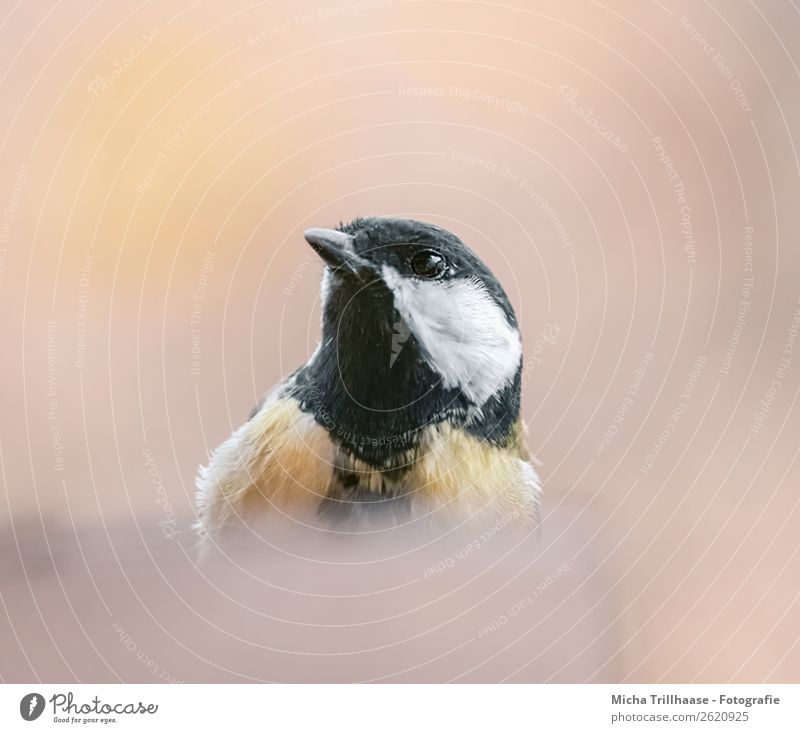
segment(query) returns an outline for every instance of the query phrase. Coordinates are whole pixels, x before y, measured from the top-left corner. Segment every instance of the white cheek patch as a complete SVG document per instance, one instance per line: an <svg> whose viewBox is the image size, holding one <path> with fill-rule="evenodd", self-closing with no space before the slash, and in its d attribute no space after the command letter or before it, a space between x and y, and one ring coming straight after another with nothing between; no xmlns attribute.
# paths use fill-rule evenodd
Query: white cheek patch
<svg viewBox="0 0 800 733"><path fill-rule="evenodd" d="M521 360L521 341L518 331L509 324L504 312L494 301L477 279L459 279L448 281L426 281L403 277L393 268L384 265L382 272L383 279L394 294L395 306L415 336L429 364L441 375L445 388L460 388L471 401L481 406L486 400L513 380Z"/></svg>

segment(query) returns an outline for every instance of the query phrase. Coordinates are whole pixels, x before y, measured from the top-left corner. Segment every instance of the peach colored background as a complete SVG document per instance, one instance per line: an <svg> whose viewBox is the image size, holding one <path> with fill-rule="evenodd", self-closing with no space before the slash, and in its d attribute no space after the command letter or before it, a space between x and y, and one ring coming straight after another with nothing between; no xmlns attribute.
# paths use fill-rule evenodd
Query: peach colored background
<svg viewBox="0 0 800 733"><path fill-rule="evenodd" d="M321 680L800 681L799 435L800 346L791 340L800 294L798 175L800 13L788 3L434 1L142 2L68 0L0 6L0 304L4 315L0 439L0 675L4 681ZM196 569L191 554L193 479L197 464L244 419L260 393L304 360L317 343L319 264L308 253L301 231L363 214L409 215L450 227L481 254L505 285L521 319L525 346L524 414L545 485L543 532L520 542L498 535L443 572L427 572L464 546L450 537L403 554L390 539L331 548L323 538L278 537L253 558ZM564 562L570 570L515 613L514 607ZM641 361L653 354L632 402L624 402ZM700 358L705 358L688 401L681 397Z"/></svg>

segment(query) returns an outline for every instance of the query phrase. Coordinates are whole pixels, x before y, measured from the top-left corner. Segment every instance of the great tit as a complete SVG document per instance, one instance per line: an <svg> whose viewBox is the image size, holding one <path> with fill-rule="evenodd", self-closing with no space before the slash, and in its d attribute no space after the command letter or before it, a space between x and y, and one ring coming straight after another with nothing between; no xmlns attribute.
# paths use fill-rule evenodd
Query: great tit
<svg viewBox="0 0 800 733"><path fill-rule="evenodd" d="M350 529L381 523L499 521L534 524L538 515L540 482L524 444L520 408L522 345L517 319L505 291L484 263L455 234L432 224L400 218L368 217L331 229L308 229L304 237L325 264L321 288L322 338L310 359L265 396L245 423L214 451L207 467L200 467L197 483L198 529L202 538L221 536L226 529L261 516L314 517L324 527Z"/></svg>

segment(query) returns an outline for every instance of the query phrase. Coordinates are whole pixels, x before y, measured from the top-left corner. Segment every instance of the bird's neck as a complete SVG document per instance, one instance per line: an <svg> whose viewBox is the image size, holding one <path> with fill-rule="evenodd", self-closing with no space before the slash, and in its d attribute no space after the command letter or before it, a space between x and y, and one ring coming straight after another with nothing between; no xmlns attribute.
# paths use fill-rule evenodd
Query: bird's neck
<svg viewBox="0 0 800 733"><path fill-rule="evenodd" d="M445 422L461 427L481 439L498 444L508 440L519 415L519 376L478 409L457 389L443 387L441 376L429 365L414 334L404 323L395 309L393 295L379 283L345 292L339 291L325 302L321 345L310 361L297 375L295 391L304 410L313 414L316 419L346 451L376 466L394 465L405 460L409 450L416 447L426 428Z"/></svg>

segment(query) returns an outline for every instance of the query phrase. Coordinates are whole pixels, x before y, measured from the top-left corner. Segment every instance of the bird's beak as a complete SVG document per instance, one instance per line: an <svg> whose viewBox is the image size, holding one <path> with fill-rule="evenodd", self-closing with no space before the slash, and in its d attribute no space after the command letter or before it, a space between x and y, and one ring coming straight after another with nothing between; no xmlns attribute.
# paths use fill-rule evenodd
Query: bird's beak
<svg viewBox="0 0 800 733"><path fill-rule="evenodd" d="M348 234L335 230L319 228L313 228L304 231L304 237L314 250L331 269L347 274L351 274L360 280L371 270L369 263L364 259L355 253L352 236Z"/></svg>

